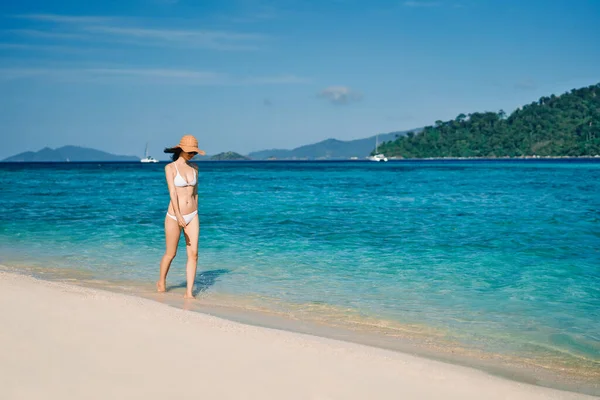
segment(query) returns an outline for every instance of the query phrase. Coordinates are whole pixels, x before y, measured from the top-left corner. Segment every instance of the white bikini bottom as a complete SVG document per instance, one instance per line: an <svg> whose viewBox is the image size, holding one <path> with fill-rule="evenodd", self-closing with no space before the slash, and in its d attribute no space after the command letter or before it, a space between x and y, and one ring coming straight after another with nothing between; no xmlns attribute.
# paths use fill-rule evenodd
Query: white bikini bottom
<svg viewBox="0 0 600 400"><path fill-rule="evenodd" d="M189 214L183 215L182 216L186 224L186 225L190 223L197 214L198 212L196 209L195 211ZM176 216L172 215L167 212L167 216L176 221L178 221L177 220Z"/></svg>

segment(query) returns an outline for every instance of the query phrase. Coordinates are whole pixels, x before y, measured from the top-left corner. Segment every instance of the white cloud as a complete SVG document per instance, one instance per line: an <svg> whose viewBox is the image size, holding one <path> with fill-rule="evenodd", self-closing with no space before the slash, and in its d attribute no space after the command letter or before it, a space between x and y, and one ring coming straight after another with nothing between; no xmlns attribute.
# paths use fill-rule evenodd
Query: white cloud
<svg viewBox="0 0 600 400"><path fill-rule="evenodd" d="M10 49L23 51L30 52L35 51L39 51L55 53L66 53L87 54L92 53L97 55L97 50L91 47L72 46L54 45L23 44L21 43L0 43L0 49Z"/></svg>
<svg viewBox="0 0 600 400"><path fill-rule="evenodd" d="M263 39L263 35L221 31L197 30L163 29L159 29L128 27L102 26L90 26L85 28L86 32L101 34L107 39L105 35L110 35L115 38L132 39L136 40L138 44L153 45L161 44L170 45L176 44L191 47L202 47L223 50L254 50L258 49L257 42Z"/></svg>
<svg viewBox="0 0 600 400"><path fill-rule="evenodd" d="M115 75L134 76L155 77L184 79L191 79L210 80L221 79L223 75L214 72L193 70L167 69L138 69L116 68L91 68L84 71L95 74Z"/></svg>
<svg viewBox="0 0 600 400"><path fill-rule="evenodd" d="M55 23L76 24L95 24L110 23L115 21L117 19L114 17L90 16L71 16L67 15L47 14L21 14L13 16L16 18Z"/></svg>
<svg viewBox="0 0 600 400"><path fill-rule="evenodd" d="M0 80L10 80L14 79L25 78L35 76L47 75L53 72L51 69L39 68L0 68Z"/></svg>
<svg viewBox="0 0 600 400"><path fill-rule="evenodd" d="M331 86L322 90L318 95L320 97L328 100L334 104L349 104L347 103L358 101L362 99L362 95L348 87L344 86Z"/></svg>
<svg viewBox="0 0 600 400"><path fill-rule="evenodd" d="M225 75L209 71L188 70L174 69L144 69L122 68L0 68L0 79L13 79L33 77L43 77L63 81L76 81L111 82L116 78L121 80L125 78L130 82L134 83L138 82L151 83L177 82L189 84L215 84L222 83L228 79Z"/></svg>
<svg viewBox="0 0 600 400"><path fill-rule="evenodd" d="M54 32L46 31L31 29L12 29L4 32L35 38L50 39L84 39L89 38L85 35L76 33L64 32Z"/></svg>
<svg viewBox="0 0 600 400"><path fill-rule="evenodd" d="M306 78L295 76L297 75L278 75L274 76L262 76L245 78L241 83L250 84L254 84L258 85L265 84L301 84L310 82L310 80Z"/></svg>
<svg viewBox="0 0 600 400"><path fill-rule="evenodd" d="M115 17L71 16L51 14L25 14L14 17L58 25L59 31L55 28L51 30L35 29L12 30L8 32L40 38L67 39L78 39L135 45L152 46L164 46L197 47L228 51L246 51L259 49L268 37L262 34L215 30L157 28L149 26L141 26L140 21L127 20ZM165 23L160 20L146 20L145 23Z"/></svg>
<svg viewBox="0 0 600 400"><path fill-rule="evenodd" d="M293 75L250 77L238 77L212 71L177 69L137 68L0 68L0 80L8 80L32 78L43 78L56 81L69 82L117 83L124 84L128 83L159 84L211 85L225 85L229 86L242 85L294 84L306 82L307 80Z"/></svg>

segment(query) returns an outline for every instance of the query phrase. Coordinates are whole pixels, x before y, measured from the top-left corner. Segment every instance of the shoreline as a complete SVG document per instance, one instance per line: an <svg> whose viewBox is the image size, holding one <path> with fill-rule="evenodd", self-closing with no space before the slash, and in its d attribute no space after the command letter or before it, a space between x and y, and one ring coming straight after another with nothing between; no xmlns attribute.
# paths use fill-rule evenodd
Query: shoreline
<svg viewBox="0 0 600 400"><path fill-rule="evenodd" d="M0 340L11 345L0 371L7 382L3 390L11 398L97 398L133 396L150 399L162 397L251 398L329 399L396 398L416 398L478 399L483 395L489 399L584 399L592 397L502 379L476 370L391 351L303 334L246 325L199 313L186 312L145 299L2 272L0 276L0 308L7 324L0 335Z"/></svg>
<svg viewBox="0 0 600 400"><path fill-rule="evenodd" d="M134 292L122 288L116 283L111 286L92 279L88 282L74 279L69 283L68 279L69 271L62 271L66 274L62 278L42 277L32 277L17 270L6 272L0 270L0 274L14 275L49 283L93 290L149 300L175 309L191 311L198 314L211 316L262 329L273 329L284 332L342 341L349 344L363 345L400 354L413 356L462 368L470 368L516 383L531 384L541 388L549 388L599 396L600 386L569 376L569 370L560 375L543 367L525 363L511 358L504 358L497 354L473 351L468 354L465 348L448 348L420 338L412 340L407 335L393 336L352 329L348 327L323 324L316 321L302 320L261 309L254 310L238 307L234 304L227 304L214 299L208 300L200 294L198 301L189 303L181 300L175 290L166 294L156 294L150 287Z"/></svg>
<svg viewBox="0 0 600 400"><path fill-rule="evenodd" d="M417 158L405 158L392 156L387 159L392 162L431 161L531 161L543 161L554 160L575 161L579 160L584 161L588 161L592 160L600 162L600 155L590 155L586 156L528 156L510 157L506 156L492 157L439 157ZM190 161L197 163L259 163L296 163L301 162L316 163L323 162L327 163L332 162L372 163L373 161L363 158L329 158L323 159L315 158L313 159L295 158L289 159L250 159L228 160L195 159ZM142 164L139 160L121 161L111 161L109 160L99 161L6 161L0 160L0 164L10 165L15 164L87 164L91 163L96 164ZM161 164L170 163L170 160L158 160L157 164Z"/></svg>

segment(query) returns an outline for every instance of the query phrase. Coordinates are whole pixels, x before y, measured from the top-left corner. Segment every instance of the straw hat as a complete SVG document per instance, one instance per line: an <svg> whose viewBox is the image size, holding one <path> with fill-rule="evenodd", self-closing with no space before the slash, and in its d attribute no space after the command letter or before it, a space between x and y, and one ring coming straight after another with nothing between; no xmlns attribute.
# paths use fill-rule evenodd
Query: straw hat
<svg viewBox="0 0 600 400"><path fill-rule="evenodd" d="M181 139L179 143L176 147L180 148L184 151L189 153L190 152L195 152L201 155L205 155L204 151L199 149L198 146L198 142L196 138L192 135L186 135L181 138Z"/></svg>

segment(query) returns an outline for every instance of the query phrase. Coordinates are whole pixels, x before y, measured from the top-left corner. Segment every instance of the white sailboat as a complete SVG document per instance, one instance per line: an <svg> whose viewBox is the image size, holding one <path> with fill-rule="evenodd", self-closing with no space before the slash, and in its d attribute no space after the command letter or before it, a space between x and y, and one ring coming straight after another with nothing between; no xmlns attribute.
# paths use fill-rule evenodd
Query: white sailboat
<svg viewBox="0 0 600 400"><path fill-rule="evenodd" d="M378 154L378 135L376 135L376 142L375 155L367 157L368 160L378 162L386 162L388 161L387 156L386 158L384 154Z"/></svg>
<svg viewBox="0 0 600 400"><path fill-rule="evenodd" d="M146 144L145 154L145 158L141 159L140 161L143 163L156 163L159 161L148 155L148 144Z"/></svg>

